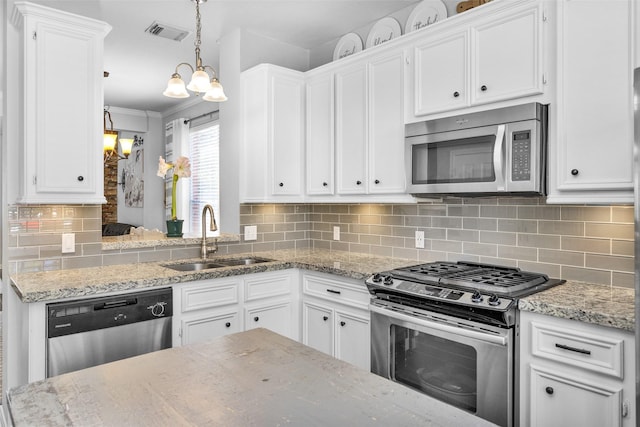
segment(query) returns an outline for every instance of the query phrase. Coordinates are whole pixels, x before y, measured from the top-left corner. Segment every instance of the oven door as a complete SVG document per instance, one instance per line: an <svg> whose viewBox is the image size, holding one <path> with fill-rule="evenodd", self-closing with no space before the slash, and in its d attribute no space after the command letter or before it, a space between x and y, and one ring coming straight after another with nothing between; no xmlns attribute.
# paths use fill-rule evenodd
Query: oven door
<svg viewBox="0 0 640 427"><path fill-rule="evenodd" d="M513 421L513 329L506 329L479 324L443 315L405 307L392 303L373 300L370 306L371 314L371 368L372 372L470 412L482 418L502 426L511 426Z"/></svg>

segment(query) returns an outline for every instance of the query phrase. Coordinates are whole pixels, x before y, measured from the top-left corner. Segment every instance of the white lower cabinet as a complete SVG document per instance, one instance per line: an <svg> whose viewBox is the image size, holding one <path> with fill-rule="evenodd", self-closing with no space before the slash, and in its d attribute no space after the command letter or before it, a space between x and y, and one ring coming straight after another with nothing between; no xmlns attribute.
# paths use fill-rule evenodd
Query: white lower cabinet
<svg viewBox="0 0 640 427"><path fill-rule="evenodd" d="M302 273L302 333L303 343L325 353L370 371L370 333L369 322L370 318L368 310L369 294L361 281L339 278L329 275L314 273Z"/></svg>
<svg viewBox="0 0 640 427"><path fill-rule="evenodd" d="M236 307L232 307L230 311L226 312L222 310L183 316L181 323L181 331L180 344L183 345L191 344L242 331L241 326L241 320Z"/></svg>
<svg viewBox="0 0 640 427"><path fill-rule="evenodd" d="M173 329L172 337L174 346L186 345L214 338L243 330L240 314L240 296L242 276L237 276L231 278L208 280L189 283L184 285L174 286L173 290L174 306Z"/></svg>
<svg viewBox="0 0 640 427"><path fill-rule="evenodd" d="M257 328L265 328L290 338L296 338L297 334L295 333L296 329L292 323L291 318L293 307L290 301L271 303L250 308L245 306L245 330Z"/></svg>
<svg viewBox="0 0 640 427"><path fill-rule="evenodd" d="M298 339L299 335L297 302L298 270L285 270L283 271L260 273L194 282L174 286L173 346L177 346L190 344L229 334L259 327L263 327L293 339Z"/></svg>
<svg viewBox="0 0 640 427"><path fill-rule="evenodd" d="M577 425L582 427L595 426L635 426L635 384L634 335L627 331L521 311L520 378L520 426L545 427Z"/></svg>

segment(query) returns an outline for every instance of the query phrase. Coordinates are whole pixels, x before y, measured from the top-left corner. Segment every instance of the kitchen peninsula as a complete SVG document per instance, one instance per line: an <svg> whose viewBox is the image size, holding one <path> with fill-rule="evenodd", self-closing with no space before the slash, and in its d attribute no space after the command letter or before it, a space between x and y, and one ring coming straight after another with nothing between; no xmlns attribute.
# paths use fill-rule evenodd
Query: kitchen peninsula
<svg viewBox="0 0 640 427"><path fill-rule="evenodd" d="M256 329L193 345L165 350L66 374L15 388L8 393L8 404L15 427L36 425L59 426L92 425L115 426L131 425L142 426L188 425L209 426L343 425L446 426L488 426L492 424L454 407L382 378L264 329Z"/></svg>

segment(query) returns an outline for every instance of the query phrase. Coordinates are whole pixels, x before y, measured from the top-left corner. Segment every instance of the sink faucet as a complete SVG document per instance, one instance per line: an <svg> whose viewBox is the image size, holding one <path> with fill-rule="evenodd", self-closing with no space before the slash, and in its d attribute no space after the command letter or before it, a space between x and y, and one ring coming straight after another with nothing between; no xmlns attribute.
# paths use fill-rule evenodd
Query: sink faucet
<svg viewBox="0 0 640 427"><path fill-rule="evenodd" d="M206 242L206 216L207 210L210 214L210 231L216 231L217 227L215 219L214 211L211 205L208 204L203 207L201 222L202 231L201 254L202 259L207 259L209 253L213 253L217 251L217 239L214 238L214 242L213 247L209 249Z"/></svg>

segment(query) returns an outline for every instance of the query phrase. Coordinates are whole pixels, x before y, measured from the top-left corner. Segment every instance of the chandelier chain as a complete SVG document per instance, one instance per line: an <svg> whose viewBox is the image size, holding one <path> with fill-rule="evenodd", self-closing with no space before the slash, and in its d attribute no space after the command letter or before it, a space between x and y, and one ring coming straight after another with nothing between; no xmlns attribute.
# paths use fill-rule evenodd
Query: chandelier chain
<svg viewBox="0 0 640 427"><path fill-rule="evenodd" d="M201 43L201 17L199 7L200 0L195 0L196 12L196 38L194 42L194 45L198 48L200 47Z"/></svg>

